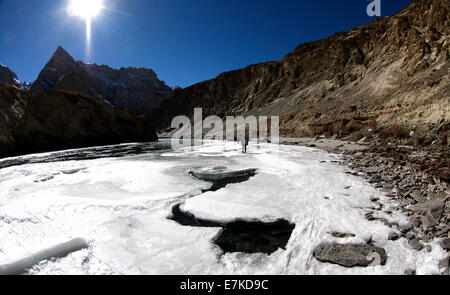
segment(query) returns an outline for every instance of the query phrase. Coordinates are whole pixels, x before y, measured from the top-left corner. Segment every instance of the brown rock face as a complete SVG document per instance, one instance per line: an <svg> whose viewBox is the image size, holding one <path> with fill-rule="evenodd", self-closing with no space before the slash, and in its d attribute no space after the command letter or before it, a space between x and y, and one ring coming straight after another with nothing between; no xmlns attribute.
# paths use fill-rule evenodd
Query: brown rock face
<svg viewBox="0 0 450 295"><path fill-rule="evenodd" d="M163 103L155 115L155 123L161 129L169 126L172 118L178 115L192 116L194 107L203 107L204 116L215 115L222 117L229 115L277 115L281 117L281 133L291 135L309 135L323 132L322 126L332 126L336 135L342 128L356 129L376 118L378 126L397 124L432 129L450 120L449 42L450 28L449 0L417 0L396 15L376 20L371 24L358 27L348 32L336 34L327 39L301 45L281 60L253 65L240 70L224 73L215 78L173 93L172 97Z"/></svg>
<svg viewBox="0 0 450 295"><path fill-rule="evenodd" d="M20 84L18 78L16 74L7 67L1 64L0 65L0 81L16 85L18 85Z"/></svg>
<svg viewBox="0 0 450 295"><path fill-rule="evenodd" d="M157 139L155 132L148 121L131 113L104 104L94 99L80 95L54 91L42 91L36 94L32 94L7 83L0 82L0 157L52 150L131 142L145 142Z"/></svg>
<svg viewBox="0 0 450 295"><path fill-rule="evenodd" d="M61 47L59 47L31 87L31 91L35 93L42 90L63 90L94 97L104 102L109 103L117 107L127 109L137 114L146 114L150 111L158 107L162 101L166 99L172 92L172 88L168 87L163 81L160 81L154 71L142 68L122 68L118 70L105 66L99 66L95 64L87 64L80 61L76 61Z"/></svg>

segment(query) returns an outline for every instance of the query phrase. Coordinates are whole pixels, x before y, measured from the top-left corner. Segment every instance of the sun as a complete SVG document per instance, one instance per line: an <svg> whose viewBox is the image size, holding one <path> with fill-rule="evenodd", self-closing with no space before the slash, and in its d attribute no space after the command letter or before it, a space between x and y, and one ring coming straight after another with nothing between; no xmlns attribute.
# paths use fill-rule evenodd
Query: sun
<svg viewBox="0 0 450 295"><path fill-rule="evenodd" d="M91 57L91 47L92 19L99 14L101 10L106 9L104 5L102 0L68 0L69 4L67 8L67 13L69 17L77 16L85 20L86 26L86 55L88 61Z"/></svg>
<svg viewBox="0 0 450 295"><path fill-rule="evenodd" d="M89 20L94 17L102 10L103 6L102 0L70 0L70 5L69 3L68 11L70 15L78 16L87 19L85 20Z"/></svg>

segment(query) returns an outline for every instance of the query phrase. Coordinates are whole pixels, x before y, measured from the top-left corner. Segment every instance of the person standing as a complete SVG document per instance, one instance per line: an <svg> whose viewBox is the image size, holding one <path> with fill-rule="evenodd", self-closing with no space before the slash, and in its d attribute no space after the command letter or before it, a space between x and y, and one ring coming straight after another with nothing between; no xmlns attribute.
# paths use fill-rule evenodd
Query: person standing
<svg viewBox="0 0 450 295"><path fill-rule="evenodd" d="M247 152L247 147L249 143L249 136L246 134L242 140L241 139L242 149L243 154L246 154Z"/></svg>

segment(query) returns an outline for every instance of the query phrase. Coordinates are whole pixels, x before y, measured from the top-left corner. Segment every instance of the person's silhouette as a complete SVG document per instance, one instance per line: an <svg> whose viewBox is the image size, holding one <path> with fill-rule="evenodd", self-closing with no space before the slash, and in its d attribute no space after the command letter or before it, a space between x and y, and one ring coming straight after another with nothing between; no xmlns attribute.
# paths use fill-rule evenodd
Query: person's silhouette
<svg viewBox="0 0 450 295"><path fill-rule="evenodd" d="M243 139L241 141L242 147L242 151L245 155L247 152L247 147L249 143L249 136L246 134L245 134Z"/></svg>

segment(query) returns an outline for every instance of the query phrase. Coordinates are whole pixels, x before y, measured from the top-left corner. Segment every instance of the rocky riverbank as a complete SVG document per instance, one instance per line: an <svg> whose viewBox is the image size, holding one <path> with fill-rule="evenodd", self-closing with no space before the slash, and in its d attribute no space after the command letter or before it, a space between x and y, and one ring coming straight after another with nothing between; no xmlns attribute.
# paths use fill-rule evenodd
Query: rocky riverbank
<svg viewBox="0 0 450 295"><path fill-rule="evenodd" d="M369 149L360 152L350 151L345 152L344 163L364 177L378 188L384 191L386 195L398 202L398 209L404 212L409 218L409 225L403 226L389 224L394 230L391 235L390 239L397 239L401 237L408 239L411 246L418 250L427 249L424 244L435 239L440 239L441 246L450 254L450 201L449 178L449 154L448 149L419 149L413 146L403 146L392 143L387 145L372 145ZM440 263L445 274L449 274L449 256ZM367 214L366 219L376 219L373 214ZM377 206L374 210L382 210L382 206Z"/></svg>
<svg viewBox="0 0 450 295"><path fill-rule="evenodd" d="M313 139L294 139L290 138L281 140L283 144L293 144L318 148L344 155L342 165L350 167L354 174L364 177L398 204L398 209L405 213L409 219L409 225L392 224L381 218L377 218L377 211L385 211L384 207L375 197L372 201L374 205L366 216L368 220L380 220L393 229L389 238L393 240L401 238L406 238L414 249L422 251L431 251L425 244L438 238L442 247L450 254L450 203L449 172L450 160L448 146L436 144L425 147L418 146L409 141L392 139L388 141L376 139L369 142L350 143L344 140L337 140L321 138ZM449 256L440 263L444 274L449 274ZM414 269L407 273L414 274Z"/></svg>

